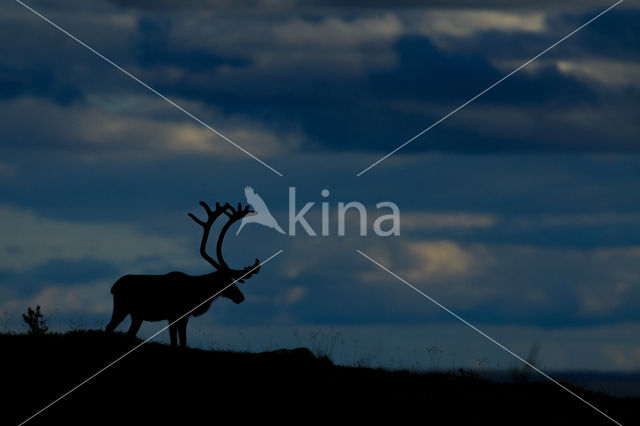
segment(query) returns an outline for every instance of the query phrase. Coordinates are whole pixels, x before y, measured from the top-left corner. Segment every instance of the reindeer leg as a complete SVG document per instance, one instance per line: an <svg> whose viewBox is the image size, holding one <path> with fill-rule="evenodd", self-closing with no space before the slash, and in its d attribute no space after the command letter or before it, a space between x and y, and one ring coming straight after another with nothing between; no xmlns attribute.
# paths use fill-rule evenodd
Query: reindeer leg
<svg viewBox="0 0 640 426"><path fill-rule="evenodd" d="M170 324L169 329L171 346L176 348L177 344L177 334L178 326L174 319L173 321L170 318L169 322Z"/></svg>
<svg viewBox="0 0 640 426"><path fill-rule="evenodd" d="M126 317L128 314L128 312L121 310L119 310L114 304L114 309L112 315L111 321L109 323L106 327L106 332L108 333L112 333L117 327Z"/></svg>
<svg viewBox="0 0 640 426"><path fill-rule="evenodd" d="M137 318L132 315L132 319L130 327L127 333L127 335L131 337L135 337L142 323L142 319Z"/></svg>
<svg viewBox="0 0 640 426"><path fill-rule="evenodd" d="M178 329L180 341L180 346L182 347L186 347L186 329L188 321L188 316L185 317L178 322Z"/></svg>

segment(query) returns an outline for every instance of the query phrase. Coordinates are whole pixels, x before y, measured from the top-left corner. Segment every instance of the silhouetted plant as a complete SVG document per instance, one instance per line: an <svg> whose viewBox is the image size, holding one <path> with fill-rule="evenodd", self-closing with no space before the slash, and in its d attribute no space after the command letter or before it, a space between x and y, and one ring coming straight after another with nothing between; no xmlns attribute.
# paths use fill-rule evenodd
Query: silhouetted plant
<svg viewBox="0 0 640 426"><path fill-rule="evenodd" d="M292 333L296 341L297 345L298 346L302 346L301 342L300 344L300 339L298 330L294 328L292 331Z"/></svg>
<svg viewBox="0 0 640 426"><path fill-rule="evenodd" d="M486 355L476 360L479 370L484 370L488 362L488 358Z"/></svg>
<svg viewBox="0 0 640 426"><path fill-rule="evenodd" d="M310 338L310 345L312 352L314 352L317 357L324 357L331 358L336 344L338 341L342 341L340 332L331 331L331 333L325 332L321 330L309 332Z"/></svg>
<svg viewBox="0 0 640 426"><path fill-rule="evenodd" d="M372 362L373 357L370 355L363 355L362 357L356 360L353 364L355 367L362 368L371 368Z"/></svg>
<svg viewBox="0 0 640 426"><path fill-rule="evenodd" d="M5 311L0 317L0 321L2 329L2 333L5 334L11 334L10 328L9 323L10 325L11 318L8 312Z"/></svg>
<svg viewBox="0 0 640 426"><path fill-rule="evenodd" d="M242 332L241 330L238 330L238 333L246 343L246 351L249 352L251 351L251 343Z"/></svg>
<svg viewBox="0 0 640 426"><path fill-rule="evenodd" d="M516 366L509 370L509 374L511 377L511 381L518 383L521 382L525 382L529 380L531 373L535 370L530 366L535 366L537 362L538 353L540 348L539 344L534 342L531 347L527 359L527 364L521 366Z"/></svg>
<svg viewBox="0 0 640 426"><path fill-rule="evenodd" d="M86 320L81 319L77 319L77 320L72 319L70 320L69 321L69 326L71 331L76 332L85 332L89 329L88 328Z"/></svg>
<svg viewBox="0 0 640 426"><path fill-rule="evenodd" d="M440 362L443 352L441 349L434 345L427 347L427 352L429 356L430 363L430 367L432 371L438 370L440 367Z"/></svg>
<svg viewBox="0 0 640 426"><path fill-rule="evenodd" d="M476 372L470 369L466 369L460 368L457 370L461 377L475 378L479 378L479 374Z"/></svg>
<svg viewBox="0 0 640 426"><path fill-rule="evenodd" d="M40 335L44 334L48 332L47 321L48 323L49 318L44 315L40 310L39 304L34 311L31 307L28 307L27 314L22 314L23 319L29 327L28 334L33 335Z"/></svg>

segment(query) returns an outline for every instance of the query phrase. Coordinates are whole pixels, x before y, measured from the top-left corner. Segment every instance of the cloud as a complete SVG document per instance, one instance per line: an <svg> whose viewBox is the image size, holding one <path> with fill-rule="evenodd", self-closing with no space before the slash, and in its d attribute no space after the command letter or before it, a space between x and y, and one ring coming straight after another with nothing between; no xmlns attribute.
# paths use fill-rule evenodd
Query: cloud
<svg viewBox="0 0 640 426"><path fill-rule="evenodd" d="M517 74L408 146L404 151L434 151L463 153L498 152L533 152L554 151L589 152L636 151L638 147L633 92L619 99L609 92L603 99L609 99L607 109L599 103L600 89L555 69L546 68L538 73ZM317 122L319 115L310 113L301 119L310 138L322 140L325 147L332 149L352 149L388 152L418 133L503 76L498 70L482 57L447 54L439 50L425 38L404 36L395 44L399 63L396 67L369 76L367 84L370 89L358 108L340 106L322 114L324 123ZM345 122L340 127L346 129L336 135L325 121ZM371 99L385 99L377 103Z"/></svg>
<svg viewBox="0 0 640 426"><path fill-rule="evenodd" d="M584 5L570 13L550 5L534 9L492 8L492 4L413 10L363 6L353 11L340 7L298 8L276 13L212 13L207 3L195 3L181 11L160 9L151 14L134 7L126 10L103 3L103 10L84 9L88 24L72 16L67 23L81 36L92 34L91 25L99 29L93 44L143 80L188 107L224 133L231 133L248 150L262 156L273 156L299 149L310 150L388 152L504 75L501 64L531 57L557 40L558 36L591 18ZM567 151L637 151L635 108L637 98L634 18L636 11L620 8L580 35L594 42L572 39L548 54L549 64L535 63L530 73L518 73L410 146L407 151L437 151L461 153ZM2 71L6 99L40 96L71 109L86 108L76 121L90 123L93 132L78 125L50 131L51 139L93 152L95 157L114 147L124 158L141 159L157 153L234 156L234 149L181 116L157 109L153 116L124 117L84 107L94 97L106 94L127 99L138 93L122 74L73 43L27 14L11 31L21 31L16 47L6 45L1 53L9 59ZM40 132L21 123L32 140L46 137ZM53 44L34 50L47 36ZM20 53L33 50L33 56Z"/></svg>
<svg viewBox="0 0 640 426"><path fill-rule="evenodd" d="M621 89L628 87L640 88L640 63L634 62L629 62L605 60L561 60L556 62L558 70L563 73L577 76L579 78L594 80L602 84L616 88Z"/></svg>
<svg viewBox="0 0 640 426"><path fill-rule="evenodd" d="M44 313L56 315L60 313L68 314L99 315L111 312L112 306L111 296L109 290L113 282L100 281L86 284L68 285L53 285L45 286L36 294L30 297L6 299L0 303L0 312L5 312L17 314L24 312L27 306L33 307L41 306Z"/></svg>
<svg viewBox="0 0 640 426"><path fill-rule="evenodd" d="M435 9L414 13L406 14L409 25L409 32L427 36L431 38L439 38L440 36L469 37L473 36L479 32L486 31L517 32L540 33L546 31L546 14L542 12L506 12L494 10Z"/></svg>
<svg viewBox="0 0 640 426"><path fill-rule="evenodd" d="M623 309L632 300L637 300L640 296L640 276L637 270L637 265L640 261L640 247L629 247L625 248L605 249L594 250L591 254L589 260L594 269L608 268L606 273L598 272L593 273L600 279L596 283L594 277L583 283L579 283L577 287L581 310L589 315L600 316L605 316L612 313L618 309Z"/></svg>
<svg viewBox="0 0 640 426"><path fill-rule="evenodd" d="M330 17L317 22L295 19L275 27L273 31L277 42L285 45L302 46L309 48L321 47L334 49L338 48L353 47L375 43L395 41L403 32L402 22L394 15L389 13L381 16L359 17L352 20L348 20Z"/></svg>
<svg viewBox="0 0 640 426"><path fill-rule="evenodd" d="M412 257L413 267L405 273L409 280L430 281L440 281L453 278L464 278L480 273L491 260L483 248L463 248L459 245L450 241L436 241L434 242L424 242L412 243L408 245L408 250Z"/></svg>
<svg viewBox="0 0 640 426"><path fill-rule="evenodd" d="M91 258L106 262L117 267L128 268L135 264L139 272L159 264L189 264L190 251L186 249L183 241L168 238L146 232L139 231L129 225L116 223L62 220L46 218L24 209L3 205L0 209L0 223L12 225L4 228L0 240L0 268L19 272L41 267L48 262L67 262L76 263Z"/></svg>
<svg viewBox="0 0 640 426"><path fill-rule="evenodd" d="M610 313L614 309L623 304L625 298L629 297L633 294L632 285L627 282L619 282L604 288L587 288L581 291L581 307L585 313L598 315Z"/></svg>
<svg viewBox="0 0 640 426"><path fill-rule="evenodd" d="M61 287L105 280L114 282L122 273L117 267L110 263L100 259L85 258L77 260L68 260L52 259L26 270L5 268L0 269L0 289L5 295L4 300L31 297L47 286L57 286ZM18 247L12 247L12 250L16 251Z"/></svg>
<svg viewBox="0 0 640 426"><path fill-rule="evenodd" d="M299 280L303 279L311 274L321 271L324 278L339 279L349 268L340 261L343 255L339 252L330 249L336 242L336 238L319 238L311 237L307 238L300 236L301 237L291 238L288 242L287 253L292 252L281 259L283 265L281 271L282 275L291 280ZM336 265L332 268L328 268L327 265Z"/></svg>
<svg viewBox="0 0 640 426"><path fill-rule="evenodd" d="M546 215L540 218L537 223L541 226L546 227L579 227L605 225L640 225L640 214L630 213L601 213L599 214L585 214L563 215Z"/></svg>
<svg viewBox="0 0 640 426"><path fill-rule="evenodd" d="M108 91L121 88L122 75L86 49L19 4L15 2L0 6L0 36L12 41L0 46L0 54L3 59L0 68L0 98L9 99L24 96L40 96L65 104L82 99L85 92L101 86ZM128 62L130 55L126 46L130 46L132 38L136 31L136 15L129 13L124 13L102 3L96 7L80 8L71 2L64 1L53 4L33 6L53 21L96 49L121 64Z"/></svg>
<svg viewBox="0 0 640 426"><path fill-rule="evenodd" d="M475 105L456 114L456 129L438 129L442 137L425 139L415 142L426 146L413 149L428 149L461 153L500 152L512 153L517 152L637 152L640 148L635 137L640 127L632 117L635 113L626 102L612 105L605 109L580 102L573 106L567 105L547 107L544 102L532 101L537 105L530 105L526 108L505 104ZM395 107L409 113L426 115L438 111L446 111L445 107L438 108L433 104L419 104L408 102L399 102ZM531 89L537 86L532 82Z"/></svg>
<svg viewBox="0 0 640 426"><path fill-rule="evenodd" d="M581 32L580 42L568 43L561 49L565 56L589 59L604 58L619 61L640 61L640 52L634 48L640 39L640 29L634 24L640 16L640 8L628 2L623 2L616 9L599 19L586 31ZM566 32L570 29L575 28L595 16L595 11L573 11L568 13L559 14L550 19L549 25L557 31Z"/></svg>
<svg viewBox="0 0 640 426"><path fill-rule="evenodd" d="M588 84L596 83L605 86L610 89L620 90L629 89L639 89L638 82L640 75L640 64L636 61L624 61L605 58L593 58L589 59L568 57L564 59L539 59L525 67L522 71L530 75L535 75L548 69L553 68L562 74L579 79ZM506 73L510 72L528 60L528 58L518 58L520 59L496 60L492 62L497 68Z"/></svg>
<svg viewBox="0 0 640 426"><path fill-rule="evenodd" d="M488 249L497 262L488 271L487 281L491 280L498 288L494 302L509 310L507 306L524 308L526 303L522 296L536 303L536 307L550 316L563 315L570 321L603 318L616 318L620 321L631 316L640 295L640 272L639 266L640 252L636 246L588 249L523 246L497 246ZM559 312L565 308L568 312Z"/></svg>
<svg viewBox="0 0 640 426"><path fill-rule="evenodd" d="M238 34L239 39L232 42L234 46L240 41L244 47L243 51L250 57L249 64L242 66L229 65L221 68L218 78L235 80L239 78L250 79L289 74L295 79L304 81L319 75L323 78L339 79L352 75L358 75L376 69L389 69L395 64L395 55L392 48L392 42L403 34L402 22L393 14L389 13L383 15L364 16L351 19L330 16L309 20L293 17L284 19L267 26L262 22L257 22L251 35ZM221 45L218 40L219 49L226 51L228 46ZM187 36L181 31L180 37ZM299 75L302 70L306 75Z"/></svg>
<svg viewBox="0 0 640 426"><path fill-rule="evenodd" d="M499 220L495 215L459 212L441 213L417 212L402 212L401 217L401 227L403 231L424 230L462 229L485 228L489 228L497 225Z"/></svg>
<svg viewBox="0 0 640 426"><path fill-rule="evenodd" d="M274 10L288 9L297 5L305 5L298 0L184 0L180 1L174 0L109 0L110 2L127 9L134 9L138 8L142 10L157 9L166 9L173 10L178 9L191 11L195 9L208 11L213 10L218 10L247 11L256 12Z"/></svg>
<svg viewBox="0 0 640 426"><path fill-rule="evenodd" d="M124 159L151 159L159 157L192 154L226 158L245 157L244 153L206 128L187 119L164 120L155 118L153 113L146 115L140 111L105 111L95 104L93 108L87 105L77 104L62 106L39 98L21 98L0 103L0 112L6 121L4 136L6 146L18 146L49 151L59 151L83 160L93 160L107 156ZM223 118L219 116L220 132L255 155L269 157L288 150L300 143L297 135L278 135L261 125L237 116Z"/></svg>
<svg viewBox="0 0 640 426"><path fill-rule="evenodd" d="M486 0L482 2L475 2L468 0L398 0L391 3L385 0L243 0L239 1L221 0L185 0L181 1L173 0L109 0L113 3L123 7L132 8L140 8L146 10L153 7L171 9L186 9L190 10L194 8L209 10L222 10L231 9L235 11L244 11L248 10L253 12L278 11L304 11L310 8L329 8L335 10L351 10L355 8L362 10L372 9L377 10L404 8L414 9L421 8L457 8L468 9L473 7L503 9L530 9L534 7L548 9L561 9L575 7L578 2L561 3L551 0ZM591 8L601 6L606 7L612 5L606 0L583 0L578 3L584 8ZM621 8L634 6L622 4Z"/></svg>
<svg viewBox="0 0 640 426"><path fill-rule="evenodd" d="M637 246L587 249L539 246L527 244L497 244L465 243L449 240L418 239L410 242L390 241L383 246L375 243L364 249L366 253L446 306L477 321L505 321L508 317L510 322L553 326L559 322L564 324L624 322L632 319L640 300L640 252ZM369 289L396 301L405 308L394 312L401 319L431 317L435 312L423 310L418 302L421 297L416 294L407 294L407 289L388 274L376 268L363 267L355 277Z"/></svg>
<svg viewBox="0 0 640 426"><path fill-rule="evenodd" d="M438 298L442 298L449 303L454 303L457 308L471 309L475 306L482 305L495 296L496 292L501 290L494 285L478 285L478 282L483 282L487 272L495 262L502 260L495 258L489 247L481 244L462 244L454 241L444 240L427 240L408 243L404 251L405 261L400 262L396 260L398 274L412 283L422 286L426 286L428 292L437 287Z"/></svg>
<svg viewBox="0 0 640 426"><path fill-rule="evenodd" d="M502 260L495 256L490 246L479 244L463 244L450 240L418 240L410 242L393 242L390 248L385 249L376 244L366 248L364 252L412 284L423 288L438 300L453 304L458 308L469 309L482 304L494 297L500 289L494 284L484 286L486 273ZM396 279L379 269L368 268L357 274L358 279L364 284L374 284L377 292L405 302L411 301L411 312L406 308L396 314L402 317L415 314L421 317L420 310L419 295L410 293L398 282L396 286L387 286Z"/></svg>
<svg viewBox="0 0 640 426"><path fill-rule="evenodd" d="M618 369L634 370L637 371L640 366L640 345L634 344L633 342L622 344L616 342L612 342L605 345L601 351L605 353L614 367Z"/></svg>
<svg viewBox="0 0 640 426"><path fill-rule="evenodd" d="M308 288L304 286L294 286L287 290L282 299L285 304L295 304L303 300L308 292Z"/></svg>
<svg viewBox="0 0 640 426"><path fill-rule="evenodd" d="M373 69L384 69L393 66L395 58L391 43L404 33L403 23L395 14L390 12L353 15L334 14L321 12L280 14L266 19L261 14L205 15L183 14L180 19L168 20L148 18L141 21L141 28L136 37L138 53L143 65L153 64L157 67L170 67L176 70L174 80L180 83L182 93L191 88L193 95L202 94L197 89L219 94L233 88L235 93L248 91L271 92L270 80L276 81L279 89L282 76L287 74L289 83L297 86L317 77L340 80L348 76L356 76Z"/></svg>

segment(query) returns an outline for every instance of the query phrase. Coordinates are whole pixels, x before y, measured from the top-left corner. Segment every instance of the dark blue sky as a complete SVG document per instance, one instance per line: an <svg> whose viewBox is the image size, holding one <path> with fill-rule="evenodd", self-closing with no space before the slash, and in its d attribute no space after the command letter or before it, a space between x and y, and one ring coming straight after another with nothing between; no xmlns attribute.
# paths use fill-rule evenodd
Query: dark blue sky
<svg viewBox="0 0 640 426"><path fill-rule="evenodd" d="M98 2L90 5L33 1L30 5L284 174L277 176L19 5L9 2L1 6L0 93L0 308L14 328L27 305L40 304L63 328L70 318L83 318L92 325L107 321L111 310L110 285L125 273L207 272L207 264L197 255L199 233L185 213L199 211L198 200L241 202L245 185L256 187L281 225L287 224L288 188L295 185L299 202L315 201L309 221L319 231L321 189L330 189L332 237L283 236L254 224L228 243L229 258L239 265L286 250L243 287L248 299L242 306L220 303L199 320L193 340L205 345L214 334L221 345L230 344L234 330L252 330L255 341L266 342L265 327L286 334L295 329L331 328L362 339L360 352L387 353L401 346L408 365L425 336L469 365L481 357L475 337L456 327L452 319L355 253L361 249L472 322L489 327L525 353L533 340L541 341L543 360L553 368L635 369L640 367L640 151L638 106L640 98L640 9L626 1L361 177L355 174L610 5L605 2L526 3L514 7L496 1L478 5L424 3L393 8L372 1L336 6L262 4L226 6L213 2ZM347 229L347 237L337 237L335 209L339 202L363 201L374 221L377 201L394 201L402 211L400 237L358 237L356 225ZM376 327L401 339L375 333Z"/></svg>

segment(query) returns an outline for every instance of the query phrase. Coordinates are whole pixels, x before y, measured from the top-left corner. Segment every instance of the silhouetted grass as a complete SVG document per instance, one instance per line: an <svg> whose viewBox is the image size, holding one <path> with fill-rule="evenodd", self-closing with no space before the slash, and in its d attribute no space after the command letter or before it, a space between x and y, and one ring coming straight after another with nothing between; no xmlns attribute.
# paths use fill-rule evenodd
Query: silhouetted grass
<svg viewBox="0 0 640 426"><path fill-rule="evenodd" d="M213 424L230 415L240 422L273 420L278 423L307 423L311 421L370 422L392 417L395 424L418 420L422 423L475 424L608 424L608 420L552 383L494 383L469 374L428 373L336 366L326 357L318 357L306 348L256 353L174 348L160 343L148 343L34 419L33 424L184 424L190 422ZM119 333L108 335L100 331L78 330L67 333L38 335L10 334L0 335L4 374L3 424L17 424L90 376L140 342ZM573 390L622 423L637 424L640 398L621 399L579 389Z"/></svg>

